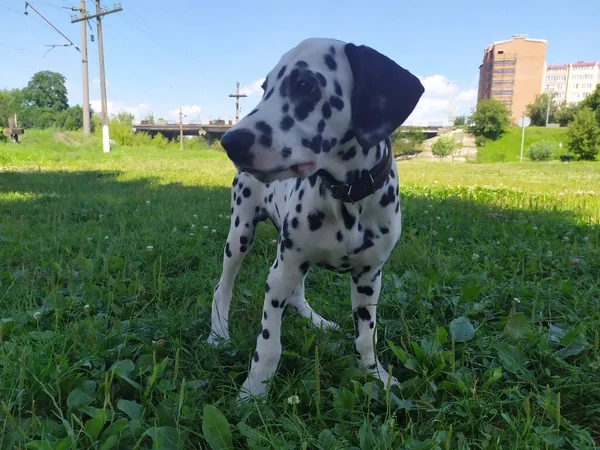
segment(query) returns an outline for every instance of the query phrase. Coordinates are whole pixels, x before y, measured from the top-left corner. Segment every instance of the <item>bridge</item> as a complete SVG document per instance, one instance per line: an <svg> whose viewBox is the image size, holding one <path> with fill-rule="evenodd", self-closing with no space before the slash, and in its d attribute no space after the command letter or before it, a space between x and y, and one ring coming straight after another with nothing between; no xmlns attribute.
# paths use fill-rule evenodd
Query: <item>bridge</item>
<svg viewBox="0 0 600 450"><path fill-rule="evenodd" d="M143 121L139 124L132 125L132 131L135 133L144 132L152 136L160 133L166 138L170 140L176 139L180 133L180 126L184 136L202 136L210 143L217 139L221 139L225 132L230 129L233 125L231 120L226 123L222 120L214 120L207 124L198 124L192 123L179 125L180 123L163 121L159 123L150 123ZM430 138L438 135L440 131L448 127L438 124L430 124L426 125L404 126L399 127L400 132L420 131Z"/></svg>
<svg viewBox="0 0 600 450"><path fill-rule="evenodd" d="M233 126L230 120L228 124L223 121L212 121L208 124L198 124L194 123L182 124L167 121L155 123L150 123L146 121L142 121L141 123L132 125L132 131L135 133L143 132L153 136L159 133L169 140L176 139L180 133L180 128L183 136L202 136L210 143L216 139L220 139L227 130Z"/></svg>

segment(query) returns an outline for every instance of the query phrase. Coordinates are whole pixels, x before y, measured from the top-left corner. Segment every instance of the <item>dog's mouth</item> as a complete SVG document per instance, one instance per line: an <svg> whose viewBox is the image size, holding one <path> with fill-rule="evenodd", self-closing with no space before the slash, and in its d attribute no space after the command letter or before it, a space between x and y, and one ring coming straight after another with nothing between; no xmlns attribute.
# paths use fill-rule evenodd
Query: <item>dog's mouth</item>
<svg viewBox="0 0 600 450"><path fill-rule="evenodd" d="M311 162L298 163L287 166L279 166L269 170L259 170L253 167L249 167L239 166L237 167L240 171L249 173L262 182L269 182L277 180L281 180L293 177L305 177L312 173L316 163L311 161Z"/></svg>

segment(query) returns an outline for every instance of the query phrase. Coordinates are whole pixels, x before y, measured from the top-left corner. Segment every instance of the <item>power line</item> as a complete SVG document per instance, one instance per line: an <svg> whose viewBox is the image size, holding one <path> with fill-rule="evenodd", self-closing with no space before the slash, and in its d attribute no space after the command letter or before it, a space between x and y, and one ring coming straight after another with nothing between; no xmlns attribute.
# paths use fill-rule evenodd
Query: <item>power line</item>
<svg viewBox="0 0 600 450"><path fill-rule="evenodd" d="M25 10L24 14L27 15L29 14L27 10L28 7L32 9L35 12L46 22L64 38L73 46L79 51L81 52L81 50L65 35L59 30L54 25L32 6L29 2L25 2Z"/></svg>

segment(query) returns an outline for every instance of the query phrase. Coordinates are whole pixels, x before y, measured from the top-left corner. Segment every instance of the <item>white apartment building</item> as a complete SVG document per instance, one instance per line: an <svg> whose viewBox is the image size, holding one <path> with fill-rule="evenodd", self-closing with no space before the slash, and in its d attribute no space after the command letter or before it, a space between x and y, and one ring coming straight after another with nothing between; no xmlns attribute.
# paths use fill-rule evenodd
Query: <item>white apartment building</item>
<svg viewBox="0 0 600 450"><path fill-rule="evenodd" d="M577 104L592 93L600 82L600 63L596 62L581 62L559 65L547 65L545 69L545 75L543 83L543 92L552 95L555 102L560 103Z"/></svg>

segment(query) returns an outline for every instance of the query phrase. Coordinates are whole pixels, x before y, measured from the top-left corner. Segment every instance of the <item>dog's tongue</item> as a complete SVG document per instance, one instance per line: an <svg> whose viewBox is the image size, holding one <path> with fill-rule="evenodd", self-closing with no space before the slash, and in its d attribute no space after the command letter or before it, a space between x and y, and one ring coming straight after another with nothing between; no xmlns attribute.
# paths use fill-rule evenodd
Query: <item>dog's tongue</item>
<svg viewBox="0 0 600 450"><path fill-rule="evenodd" d="M309 171L314 167L315 163L313 162L309 162L305 163L302 163L297 165L297 169L298 173L303 174Z"/></svg>

